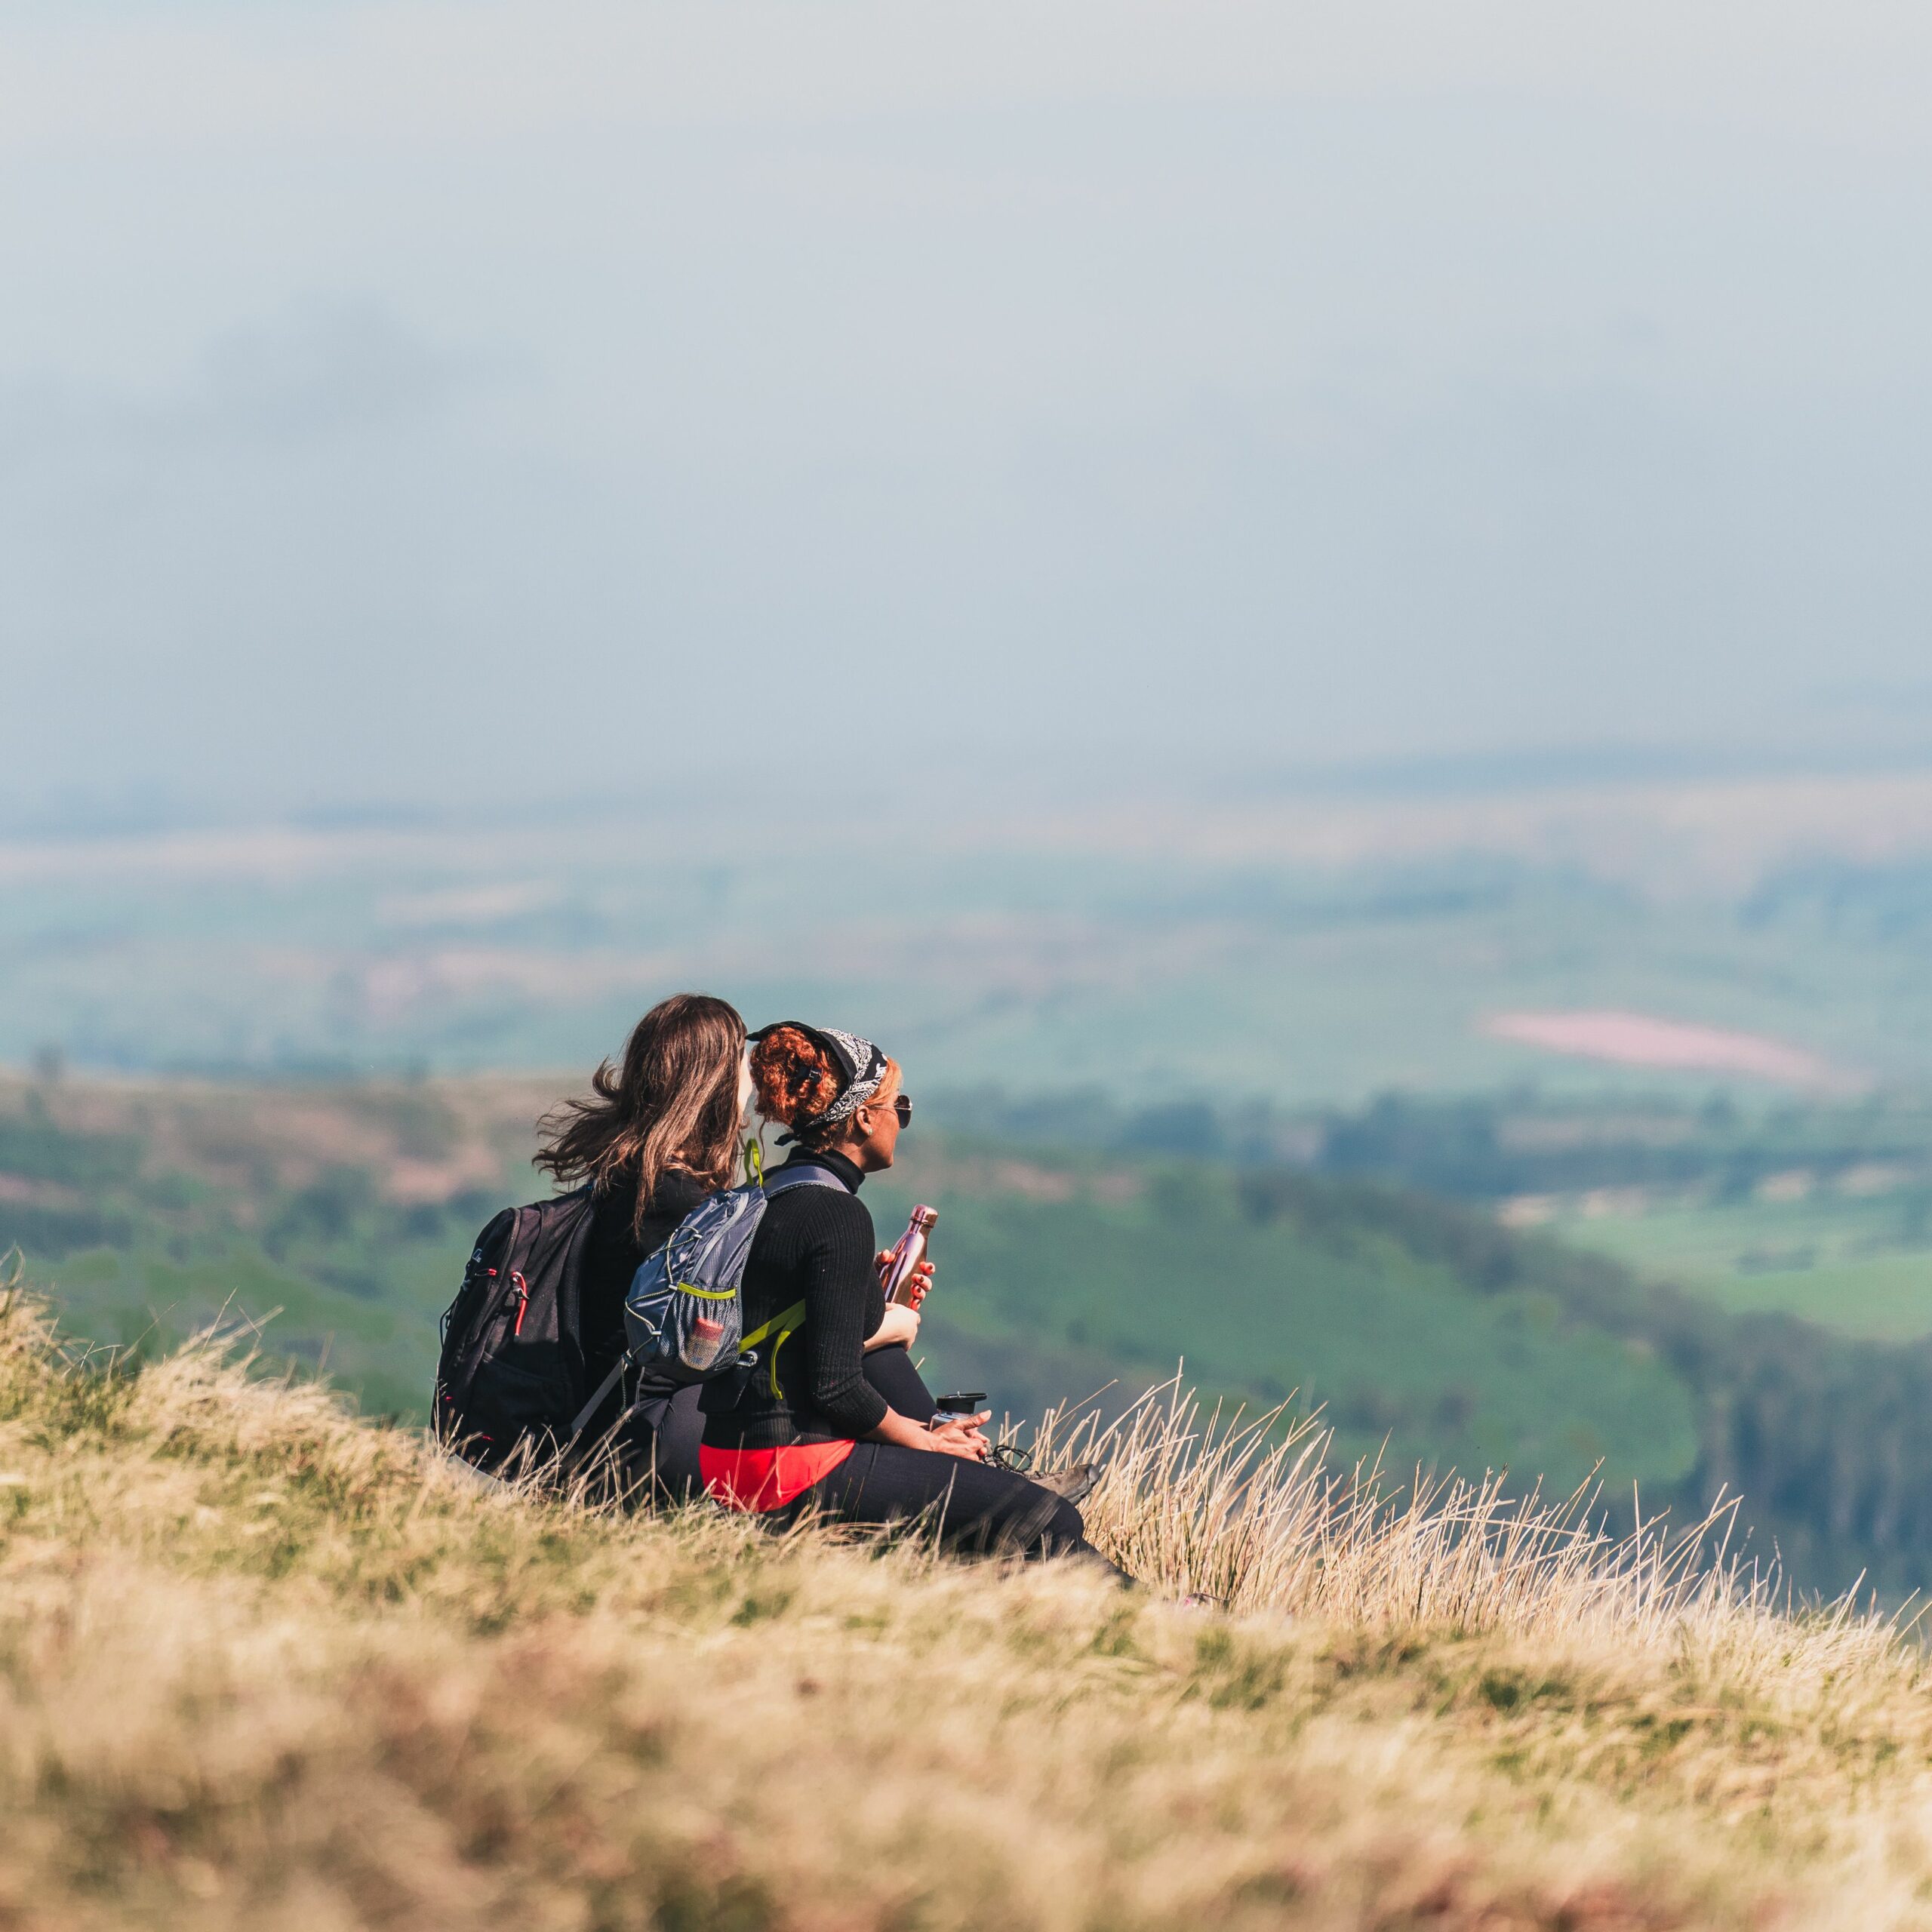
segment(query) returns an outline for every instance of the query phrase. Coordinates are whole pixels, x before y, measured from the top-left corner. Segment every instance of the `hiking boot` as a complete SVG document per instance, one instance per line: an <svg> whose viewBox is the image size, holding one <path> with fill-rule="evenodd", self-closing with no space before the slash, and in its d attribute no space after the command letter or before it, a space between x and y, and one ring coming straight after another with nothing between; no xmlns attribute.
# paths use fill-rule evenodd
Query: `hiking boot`
<svg viewBox="0 0 1932 1932"><path fill-rule="evenodd" d="M1030 1474L1028 1479L1072 1504L1078 1504L1087 1497L1095 1487L1101 1474L1100 1466L1092 1463L1072 1464L1056 1470Z"/></svg>

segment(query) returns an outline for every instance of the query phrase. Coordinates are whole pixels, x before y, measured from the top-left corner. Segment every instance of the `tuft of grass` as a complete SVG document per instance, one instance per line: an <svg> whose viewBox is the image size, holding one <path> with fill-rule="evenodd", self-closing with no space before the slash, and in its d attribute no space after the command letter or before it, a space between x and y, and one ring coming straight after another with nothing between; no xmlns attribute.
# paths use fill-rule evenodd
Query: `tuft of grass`
<svg viewBox="0 0 1932 1932"><path fill-rule="evenodd" d="M309 1928L861 1928L1450 1927L1902 1927L1927 1922L1932 1709L1922 1659L1894 1626L1844 1605L1792 1612L1747 1571L1688 1555L1684 1537L1606 1542L1572 1513L1508 1504L1494 1481L1379 1495L1372 1472L1327 1474L1318 1435L1200 1414L1178 1386L1113 1426L1051 1417L1043 1447L1101 1456L1093 1531L1154 1586L1128 1595L1075 1568L954 1565L912 1537L870 1541L808 1527L780 1537L703 1507L645 1517L526 1484L481 1487L418 1435L361 1420L315 1385L254 1378L220 1334L154 1363L115 1362L61 1346L42 1306L16 1296L0 1329L0 1927ZM1177 1606L1183 1587L1224 1598L1229 1614Z"/></svg>
<svg viewBox="0 0 1932 1932"><path fill-rule="evenodd" d="M1198 1593L1232 1611L1289 1614L1377 1628L1414 1625L1562 1639L1583 1633L1622 1644L1669 1647L1719 1632L1734 1642L1746 1632L1786 1634L1802 1626L1813 1651L1846 1658L1890 1649L1900 1635L1895 1622L1859 1608L1853 1595L1801 1611L1789 1598L1777 1566L1730 1553L1736 1501L1720 1501L1701 1520L1678 1529L1660 1519L1617 1536L1602 1527L1591 1485L1551 1503L1537 1486L1513 1496L1501 1472L1472 1480L1417 1471L1406 1484L1393 1484L1378 1463L1336 1469L1327 1460L1334 1438L1319 1420L1284 1404L1258 1414L1206 1411L1178 1375L1109 1420L1085 1403L1048 1411L1030 1445L1038 1464L1097 1463L1101 1478L1083 1506L1092 1538L1140 1580L1174 1594Z"/></svg>

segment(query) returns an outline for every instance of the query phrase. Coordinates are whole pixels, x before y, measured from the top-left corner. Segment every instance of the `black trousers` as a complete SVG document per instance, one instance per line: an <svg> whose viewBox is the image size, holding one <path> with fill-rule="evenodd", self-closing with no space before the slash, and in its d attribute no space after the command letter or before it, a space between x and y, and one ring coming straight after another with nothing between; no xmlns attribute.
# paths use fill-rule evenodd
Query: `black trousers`
<svg viewBox="0 0 1932 1932"><path fill-rule="evenodd" d="M1106 1570L1123 1584L1131 1580L1086 1541L1084 1521L1075 1506L1016 1472L930 1451L860 1441L844 1462L795 1500L761 1519L784 1525L811 1512L846 1522L879 1525L923 1523L932 1529L941 1547L957 1554L1039 1558L1060 1556L1077 1558Z"/></svg>
<svg viewBox="0 0 1932 1932"><path fill-rule="evenodd" d="M702 1386L695 1384L656 1395L645 1395L620 1426L620 1455L633 1481L649 1480L658 1501L681 1501L702 1492L698 1454L703 1427L698 1404ZM865 1378L894 1410L918 1423L924 1423L936 1413L937 1404L902 1343L872 1351L864 1356Z"/></svg>
<svg viewBox="0 0 1932 1932"><path fill-rule="evenodd" d="M1078 1509L1018 1474L932 1451L861 1442L844 1463L795 1500L761 1519L784 1527L812 1509L842 1521L881 1526L926 1521L943 1548L959 1554L1040 1558L1066 1555L1099 1565L1124 1583L1131 1580L1088 1543ZM654 1488L660 1500L684 1500L703 1493L697 1457L703 1428L696 1385L641 1404L625 1428L625 1454L633 1471L655 1470ZM866 1380L897 1413L923 1424L937 1412L937 1404L903 1344L867 1352L863 1362Z"/></svg>

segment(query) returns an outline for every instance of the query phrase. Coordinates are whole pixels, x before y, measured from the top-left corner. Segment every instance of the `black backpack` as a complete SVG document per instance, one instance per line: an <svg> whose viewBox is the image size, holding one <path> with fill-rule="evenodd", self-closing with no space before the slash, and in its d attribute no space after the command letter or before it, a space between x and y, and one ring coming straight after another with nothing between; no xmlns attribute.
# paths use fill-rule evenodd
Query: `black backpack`
<svg viewBox="0 0 1932 1932"><path fill-rule="evenodd" d="M580 1267L594 1214L592 1189L586 1188L548 1200L502 1211L480 1233L457 1293L444 1316L433 1407L433 1428L442 1444L481 1469L495 1470L521 1445L528 1443L533 1462L546 1462L572 1445L585 1402L586 1380L579 1320Z"/></svg>

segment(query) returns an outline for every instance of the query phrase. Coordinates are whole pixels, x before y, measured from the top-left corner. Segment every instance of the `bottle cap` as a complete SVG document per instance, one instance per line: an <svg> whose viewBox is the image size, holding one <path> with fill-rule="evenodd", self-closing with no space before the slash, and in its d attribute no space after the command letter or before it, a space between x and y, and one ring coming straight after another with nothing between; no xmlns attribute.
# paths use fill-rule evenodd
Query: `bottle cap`
<svg viewBox="0 0 1932 1932"><path fill-rule="evenodd" d="M937 1210L927 1205L918 1204L913 1208L910 1218L912 1225L922 1229L930 1230L936 1223L938 1218Z"/></svg>

